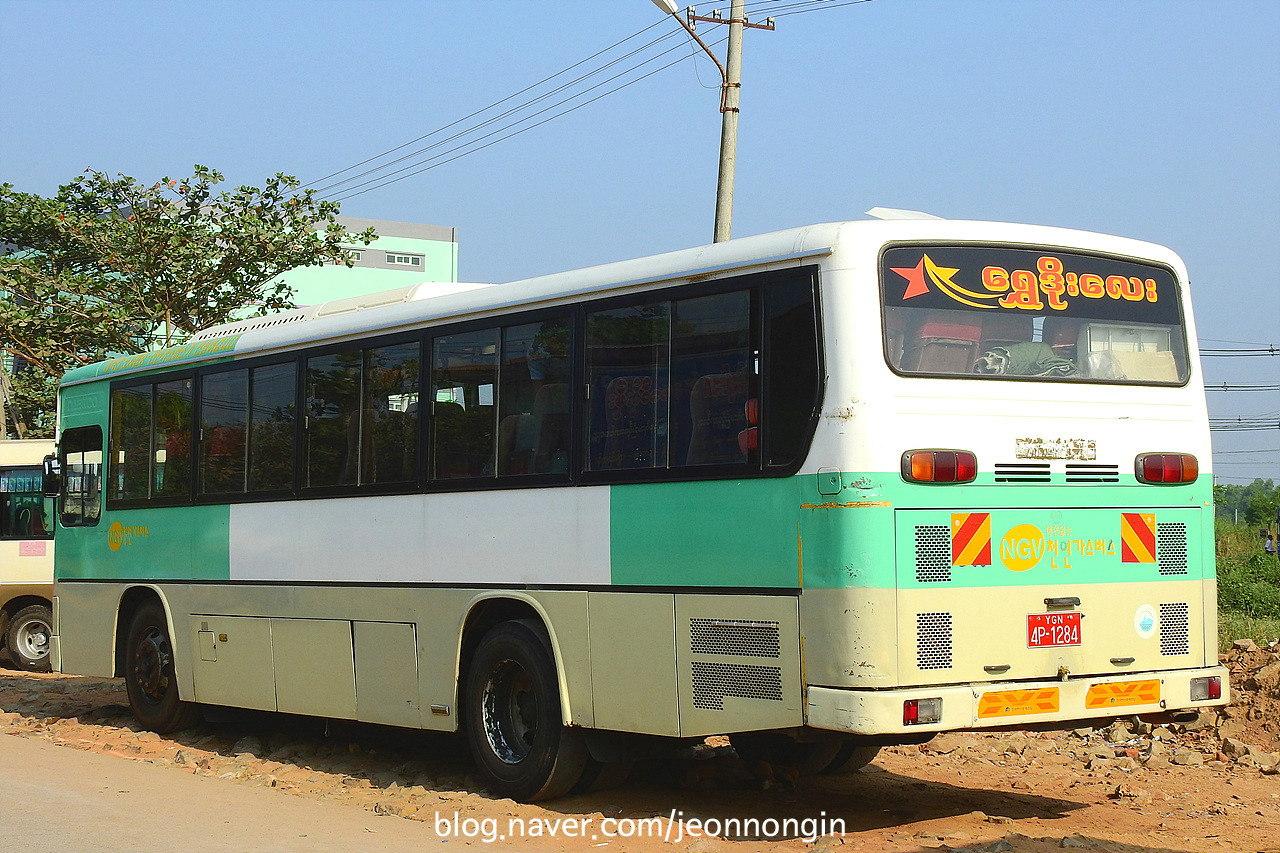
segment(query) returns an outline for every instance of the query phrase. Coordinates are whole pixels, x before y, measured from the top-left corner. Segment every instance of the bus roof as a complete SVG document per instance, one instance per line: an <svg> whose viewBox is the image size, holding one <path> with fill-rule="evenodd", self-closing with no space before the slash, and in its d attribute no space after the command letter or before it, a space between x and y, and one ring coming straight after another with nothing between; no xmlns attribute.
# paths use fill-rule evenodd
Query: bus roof
<svg viewBox="0 0 1280 853"><path fill-rule="evenodd" d="M872 249L891 241L929 240L1005 242L1080 248L1173 264L1181 274L1181 263L1168 249L1149 243L1075 230L1019 224L934 219L930 220L867 220L810 225L652 256L498 284L429 282L223 324L203 330L181 345L145 353L118 357L72 370L63 377L63 386L162 368L188 366L238 356L271 352L380 332L386 333L494 313L537 308L592 295L603 295L675 282L704 280L727 272L766 271L828 256L840 245Z"/></svg>

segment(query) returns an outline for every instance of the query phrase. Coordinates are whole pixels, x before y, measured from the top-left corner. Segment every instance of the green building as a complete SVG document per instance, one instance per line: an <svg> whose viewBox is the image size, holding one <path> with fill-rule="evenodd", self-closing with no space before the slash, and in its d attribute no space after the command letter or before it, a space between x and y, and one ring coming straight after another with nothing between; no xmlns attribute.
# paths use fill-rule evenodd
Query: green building
<svg viewBox="0 0 1280 853"><path fill-rule="evenodd" d="M282 275L295 291L295 301L299 306L312 305L328 301L427 282L457 282L458 247L455 227L387 221L340 216L336 220L354 234L373 226L379 237L367 247L352 242L350 252L354 262L352 267L335 264L298 268Z"/></svg>

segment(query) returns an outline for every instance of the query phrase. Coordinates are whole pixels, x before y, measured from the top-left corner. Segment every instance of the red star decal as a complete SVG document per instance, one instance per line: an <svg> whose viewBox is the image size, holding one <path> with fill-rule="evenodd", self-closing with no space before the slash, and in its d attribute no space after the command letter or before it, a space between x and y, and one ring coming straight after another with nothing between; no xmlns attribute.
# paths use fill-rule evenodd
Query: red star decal
<svg viewBox="0 0 1280 853"><path fill-rule="evenodd" d="M902 296L904 300L927 293L929 289L924 280L924 258L922 257L919 263L913 268L891 268L891 270L907 280L908 285Z"/></svg>

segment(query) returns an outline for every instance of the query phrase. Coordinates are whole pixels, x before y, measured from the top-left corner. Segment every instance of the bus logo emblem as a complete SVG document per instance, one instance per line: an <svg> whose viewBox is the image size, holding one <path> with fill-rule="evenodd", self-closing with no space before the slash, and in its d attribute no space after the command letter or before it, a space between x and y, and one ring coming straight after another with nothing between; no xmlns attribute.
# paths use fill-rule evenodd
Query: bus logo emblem
<svg viewBox="0 0 1280 853"><path fill-rule="evenodd" d="M1020 524L1010 529L1004 536L1001 543L1001 560L1006 567L1013 571L1026 571L1038 565L1046 550L1046 544L1042 531L1033 524Z"/></svg>
<svg viewBox="0 0 1280 853"><path fill-rule="evenodd" d="M149 528L145 526L132 526L126 527L116 520L107 531L107 543L110 550L115 552L125 545L130 544L137 538L149 538Z"/></svg>

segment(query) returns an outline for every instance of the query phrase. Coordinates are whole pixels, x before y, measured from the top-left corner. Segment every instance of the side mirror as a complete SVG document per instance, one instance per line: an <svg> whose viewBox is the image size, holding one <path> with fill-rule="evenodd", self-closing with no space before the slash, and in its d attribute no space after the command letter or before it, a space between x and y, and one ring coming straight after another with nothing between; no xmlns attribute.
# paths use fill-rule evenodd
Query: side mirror
<svg viewBox="0 0 1280 853"><path fill-rule="evenodd" d="M59 496L62 490L62 480L60 464L58 457L50 454L43 459L42 495L47 498L55 498Z"/></svg>

